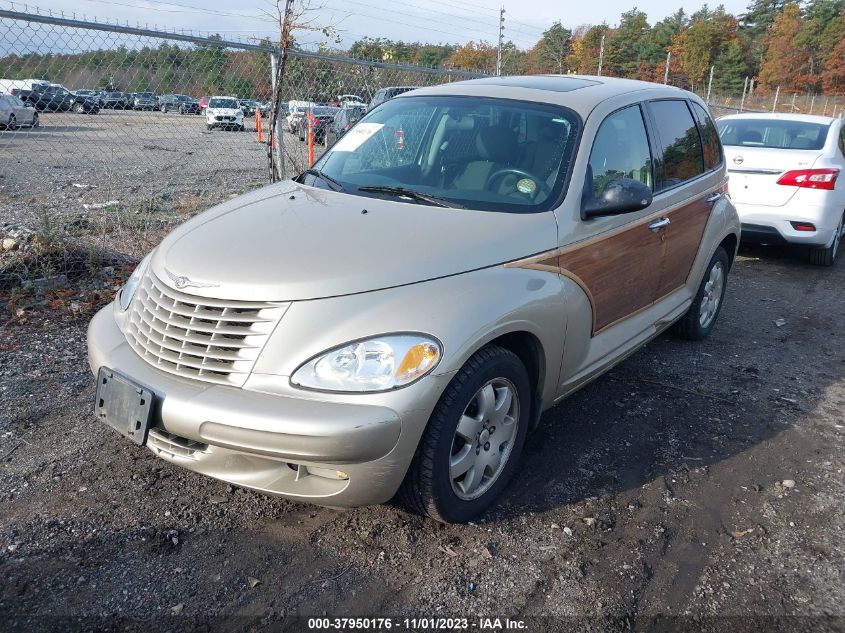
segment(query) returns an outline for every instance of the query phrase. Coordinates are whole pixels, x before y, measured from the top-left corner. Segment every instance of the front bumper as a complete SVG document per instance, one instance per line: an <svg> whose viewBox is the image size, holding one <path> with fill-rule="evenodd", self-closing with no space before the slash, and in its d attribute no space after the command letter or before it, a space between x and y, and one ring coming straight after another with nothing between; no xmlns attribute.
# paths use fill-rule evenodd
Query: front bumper
<svg viewBox="0 0 845 633"><path fill-rule="evenodd" d="M747 242L773 244L792 244L810 246L827 246L832 243L835 231L842 213L842 209L837 209L830 205L795 204L791 201L783 207L776 207L743 203L734 203L742 224L742 241ZM797 231L791 226L793 222L808 222L816 226L817 231Z"/></svg>
<svg viewBox="0 0 845 633"><path fill-rule="evenodd" d="M127 343L116 322L113 306L107 306L94 317L88 329L89 364L95 375L101 366L113 368L150 388L161 402L147 445L158 457L193 471L248 488L329 506L353 506L380 503L392 498L401 483L430 412L423 406L405 414L405 420L391 407L313 399L320 394L280 395L199 382L164 373L140 358ZM402 434L405 424L412 432Z"/></svg>

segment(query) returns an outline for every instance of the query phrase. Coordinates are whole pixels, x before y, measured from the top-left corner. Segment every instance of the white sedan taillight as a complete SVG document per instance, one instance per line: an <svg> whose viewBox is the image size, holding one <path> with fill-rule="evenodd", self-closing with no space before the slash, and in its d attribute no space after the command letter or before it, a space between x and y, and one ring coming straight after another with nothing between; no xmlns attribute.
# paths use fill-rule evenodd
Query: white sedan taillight
<svg viewBox="0 0 845 633"><path fill-rule="evenodd" d="M833 168L828 169L818 169L792 170L785 173L777 180L777 184L782 185L825 190L833 190L840 170Z"/></svg>

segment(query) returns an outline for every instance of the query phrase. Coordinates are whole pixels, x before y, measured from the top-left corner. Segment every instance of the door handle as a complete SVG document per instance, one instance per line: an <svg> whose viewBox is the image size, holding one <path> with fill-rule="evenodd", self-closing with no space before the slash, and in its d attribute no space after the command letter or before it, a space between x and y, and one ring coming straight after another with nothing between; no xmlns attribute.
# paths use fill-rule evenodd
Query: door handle
<svg viewBox="0 0 845 633"><path fill-rule="evenodd" d="M666 227L670 224L670 218L663 217L649 224L648 227L651 231L656 232Z"/></svg>
<svg viewBox="0 0 845 633"><path fill-rule="evenodd" d="M705 200L707 203L712 204L722 197L721 193L716 192L707 197Z"/></svg>

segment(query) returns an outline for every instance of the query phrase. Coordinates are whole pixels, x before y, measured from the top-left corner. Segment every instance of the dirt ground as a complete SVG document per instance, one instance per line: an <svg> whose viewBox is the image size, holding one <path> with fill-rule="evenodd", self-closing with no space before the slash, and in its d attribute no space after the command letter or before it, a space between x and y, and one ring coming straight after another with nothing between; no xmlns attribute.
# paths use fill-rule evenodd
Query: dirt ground
<svg viewBox="0 0 845 633"><path fill-rule="evenodd" d="M64 291L58 308L43 299L15 308L20 297L0 297L0 631L230 631L319 630L306 617L382 616L394 618L392 630L443 630L404 622L405 617L452 617L451 630L492 630L480 616L517 619L528 631L845 630L845 477L842 470L845 453L845 260L830 269L811 268L798 250L743 247L730 276L723 312L710 340L694 344L663 336L549 412L526 446L522 468L498 505L476 524L443 526L390 505L341 512L292 502L229 486L177 468L132 445L93 419L94 382L85 360L85 331L91 310ZM199 117L105 112L97 117L55 115L39 130L0 134L0 221L42 233L45 218L59 235L97 247L96 235L133 225L132 239L108 239L107 248L136 260L145 246L133 237L166 227L211 203L260 183L264 148L248 133L206 132ZM202 158L210 151L224 153L228 160ZM118 130L133 144L113 142Z"/></svg>
<svg viewBox="0 0 845 633"><path fill-rule="evenodd" d="M731 275L725 305L712 338L698 345L663 336L547 414L526 448L523 466L499 505L476 524L444 526L388 505L341 511L296 503L232 487L177 468L126 442L92 418L94 382L85 362L85 318L35 313L0 328L0 577L0 621L4 630L309 630L308 622L292 616L446 616L470 619L470 629L481 615L522 619L527 630L814 630L845 629L845 563L842 460L845 435L845 355L842 351L845 265L813 269L795 251L744 247Z"/></svg>

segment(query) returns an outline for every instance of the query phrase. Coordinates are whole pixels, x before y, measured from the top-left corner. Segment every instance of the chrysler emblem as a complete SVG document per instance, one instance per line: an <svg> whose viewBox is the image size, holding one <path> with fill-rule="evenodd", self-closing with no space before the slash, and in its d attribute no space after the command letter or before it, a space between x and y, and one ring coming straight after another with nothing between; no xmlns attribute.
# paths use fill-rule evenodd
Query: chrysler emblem
<svg viewBox="0 0 845 633"><path fill-rule="evenodd" d="M183 289L187 287L203 288L206 287L217 287L218 284L205 283L201 282L196 282L185 276L176 275L169 270L165 270L166 273L173 282L177 289Z"/></svg>
<svg viewBox="0 0 845 633"><path fill-rule="evenodd" d="M744 161L744 158L741 156L735 156L733 159L733 163L737 165L741 165Z"/></svg>

